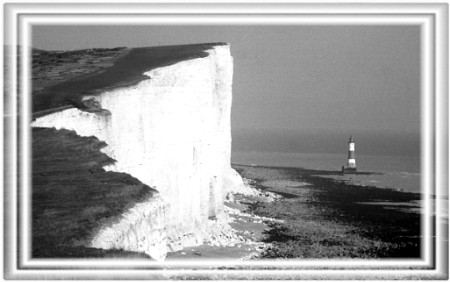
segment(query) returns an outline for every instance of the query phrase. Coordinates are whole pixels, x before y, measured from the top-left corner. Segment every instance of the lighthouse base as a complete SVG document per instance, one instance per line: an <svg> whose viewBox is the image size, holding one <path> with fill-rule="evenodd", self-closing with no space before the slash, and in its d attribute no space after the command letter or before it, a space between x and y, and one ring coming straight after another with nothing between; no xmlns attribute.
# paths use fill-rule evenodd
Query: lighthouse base
<svg viewBox="0 0 450 282"><path fill-rule="evenodd" d="M352 173L357 172L357 168L355 167L342 166L342 173Z"/></svg>

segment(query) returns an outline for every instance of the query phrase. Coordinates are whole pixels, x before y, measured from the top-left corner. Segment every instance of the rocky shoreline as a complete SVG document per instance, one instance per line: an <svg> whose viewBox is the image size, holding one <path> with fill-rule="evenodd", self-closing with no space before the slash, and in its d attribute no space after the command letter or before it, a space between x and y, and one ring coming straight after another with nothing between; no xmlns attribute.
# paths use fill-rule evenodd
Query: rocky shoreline
<svg viewBox="0 0 450 282"><path fill-rule="evenodd" d="M244 177L256 180L254 186L263 191L275 192L284 197L279 200L271 203L257 202L249 207L250 212L257 215L270 217L283 220L282 223L268 222L270 228L266 233L265 242L272 242L272 246L263 251L260 258L301 258L305 259L354 258L419 258L421 251L421 210L420 203L421 195L417 193L408 193L391 189L384 189L368 186L361 186L322 177L333 172L293 168L263 167L236 165L232 166Z"/></svg>
<svg viewBox="0 0 450 282"><path fill-rule="evenodd" d="M263 251L270 247L270 243L264 242L264 233L269 230L267 223L272 222L282 222L276 219L257 215L249 212L249 205L259 202L264 202L269 203L277 200L282 197L278 194L257 189L252 185L253 181L249 179L244 179L245 188L241 193L233 192L228 194L225 201L225 205L224 216L227 223L219 229L212 229L211 232L201 245L189 247L183 249L175 252L169 252L166 259L168 261L178 260L203 259L207 258L220 259L230 259L245 260L258 258Z"/></svg>
<svg viewBox="0 0 450 282"><path fill-rule="evenodd" d="M416 258L420 256L420 208L419 204L420 194L406 193L392 189L384 189L353 185L325 178L319 176L330 172L313 171L297 168L262 167L233 165L244 179L245 185L248 189L246 194L233 193L228 196L225 204L229 227L221 236L213 236L202 245L188 248L168 254L167 260L222 259L247 260L251 259L334 258Z"/></svg>

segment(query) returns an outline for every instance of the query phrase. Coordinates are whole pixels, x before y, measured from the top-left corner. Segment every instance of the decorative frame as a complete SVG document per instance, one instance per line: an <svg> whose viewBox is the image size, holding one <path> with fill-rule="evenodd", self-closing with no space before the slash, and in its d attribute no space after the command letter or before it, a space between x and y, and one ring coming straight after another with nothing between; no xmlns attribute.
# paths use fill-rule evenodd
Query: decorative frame
<svg viewBox="0 0 450 282"><path fill-rule="evenodd" d="M28 3L24 2L8 3L3 6L4 22L4 44L11 46L22 45L22 49L1 47L5 54L3 63L11 66L4 79L4 191L2 195L4 204L3 223L4 279L151 279L184 278L203 279L207 278L226 279L341 279L448 279L448 215L441 212L448 203L448 3L384 3L380 2L364 3L341 2L303 3L290 1L281 4L251 2L246 3L231 2L213 3L200 2L180 3L171 2L131 3ZM30 123L31 119L30 94L30 54L31 34L34 25L45 24L105 25L109 24L142 25L201 24L216 25L225 24L242 25L258 24L263 25L418 25L421 30L421 44L422 186L424 190L424 213L422 217L423 257L417 260L338 260L244 261L240 262L220 260L173 262L151 262L144 260L73 259L69 260L31 259L30 219L31 183L30 176Z"/></svg>

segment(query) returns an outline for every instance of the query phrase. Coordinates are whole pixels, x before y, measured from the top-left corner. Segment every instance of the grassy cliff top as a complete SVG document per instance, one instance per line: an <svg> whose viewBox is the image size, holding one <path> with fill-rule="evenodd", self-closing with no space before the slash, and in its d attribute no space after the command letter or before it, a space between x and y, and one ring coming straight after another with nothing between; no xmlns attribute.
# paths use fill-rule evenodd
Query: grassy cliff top
<svg viewBox="0 0 450 282"><path fill-rule="evenodd" d="M135 84L144 79L149 79L143 73L152 69L169 65L186 60L205 57L209 54L205 51L215 46L226 45L226 43L207 43L203 44L165 46L136 48L129 49L122 47L110 49L101 48L70 51L53 51L33 50L33 69L33 113L44 111L52 111L70 104L75 105L80 101L83 95L91 95L103 90L126 86Z"/></svg>

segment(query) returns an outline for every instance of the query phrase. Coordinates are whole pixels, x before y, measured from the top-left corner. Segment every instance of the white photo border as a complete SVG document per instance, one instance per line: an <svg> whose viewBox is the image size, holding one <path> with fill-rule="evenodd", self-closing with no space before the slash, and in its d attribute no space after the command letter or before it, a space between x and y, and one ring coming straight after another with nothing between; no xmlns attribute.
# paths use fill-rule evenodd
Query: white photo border
<svg viewBox="0 0 450 282"><path fill-rule="evenodd" d="M4 211L3 270L6 279L152 279L158 280L173 277L237 279L241 277L263 279L406 279L448 279L448 211L444 213L444 205L448 204L448 3L366 3L360 4L348 2L342 3L260 3L254 1L246 3L129 3L54 3L7 3L2 7L4 16L4 44L23 48L4 48L4 63L12 67L5 75L4 118ZM17 56L30 59L31 36L33 25L51 25L219 25L385 25L415 25L421 28L421 108L422 180L424 211L422 218L422 258L406 260L385 259L349 260L294 260L237 261L219 260L167 262L150 262L146 260L74 259L31 259L31 236L30 205L31 201L30 128L31 114L30 91L31 71L29 59L16 60Z"/></svg>

